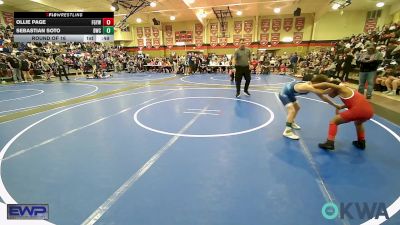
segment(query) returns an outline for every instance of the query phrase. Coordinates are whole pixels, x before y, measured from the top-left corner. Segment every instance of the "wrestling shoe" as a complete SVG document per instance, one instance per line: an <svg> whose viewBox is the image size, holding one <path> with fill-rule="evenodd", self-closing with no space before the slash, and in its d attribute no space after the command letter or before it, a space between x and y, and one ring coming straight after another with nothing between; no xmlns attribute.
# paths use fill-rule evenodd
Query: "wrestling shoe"
<svg viewBox="0 0 400 225"><path fill-rule="evenodd" d="M296 140L300 139L299 138L299 136L294 133L293 132L291 129L288 129L283 132L283 136L284 136L291 139Z"/></svg>
<svg viewBox="0 0 400 225"><path fill-rule="evenodd" d="M366 146L365 140L360 140L362 141L353 141L352 144L357 148L361 150L363 150L367 147Z"/></svg>
<svg viewBox="0 0 400 225"><path fill-rule="evenodd" d="M325 143L320 143L318 146L323 149L328 150L334 150L334 141L327 140Z"/></svg>

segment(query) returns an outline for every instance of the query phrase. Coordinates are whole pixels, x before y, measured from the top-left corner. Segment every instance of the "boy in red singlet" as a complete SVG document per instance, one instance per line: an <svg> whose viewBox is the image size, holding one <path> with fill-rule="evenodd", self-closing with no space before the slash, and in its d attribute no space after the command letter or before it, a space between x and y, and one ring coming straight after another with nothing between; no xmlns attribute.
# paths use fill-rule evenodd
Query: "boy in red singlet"
<svg viewBox="0 0 400 225"><path fill-rule="evenodd" d="M365 142L365 133L363 125L364 122L372 118L373 114L373 109L371 105L364 96L348 87L344 85L331 83L321 83L317 84L313 84L314 88L326 90L327 88L332 90L327 94L332 98L339 96L345 105L339 107L342 109L347 108L348 110L339 113L338 108L336 111L336 116L332 118L329 124L329 128L327 141L324 143L320 143L318 147L328 150L334 150L334 142L337 131L337 126L341 124L346 123L353 121L355 125L357 133L358 140L353 142L354 146L359 149L364 150L366 145Z"/></svg>

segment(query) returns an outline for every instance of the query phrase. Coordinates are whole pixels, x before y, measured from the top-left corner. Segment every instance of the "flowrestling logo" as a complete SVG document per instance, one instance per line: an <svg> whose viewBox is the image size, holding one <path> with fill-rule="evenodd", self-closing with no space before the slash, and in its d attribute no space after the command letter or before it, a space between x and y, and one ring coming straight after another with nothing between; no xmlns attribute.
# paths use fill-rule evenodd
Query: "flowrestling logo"
<svg viewBox="0 0 400 225"><path fill-rule="evenodd" d="M22 220L20 219L29 220L48 220L49 218L49 208L48 204L8 204L7 207L7 219L12 220Z"/></svg>
<svg viewBox="0 0 400 225"><path fill-rule="evenodd" d="M387 219L389 219L388 212L387 212L385 203L381 202L374 202L369 204L365 202L362 203L358 202L346 202L348 203L341 202L339 208L334 202L328 202L323 205L321 212L324 218L330 220L336 219L338 216L341 220L345 218L350 220L355 218L364 219L370 219L374 218L377 219L381 216L383 216Z"/></svg>

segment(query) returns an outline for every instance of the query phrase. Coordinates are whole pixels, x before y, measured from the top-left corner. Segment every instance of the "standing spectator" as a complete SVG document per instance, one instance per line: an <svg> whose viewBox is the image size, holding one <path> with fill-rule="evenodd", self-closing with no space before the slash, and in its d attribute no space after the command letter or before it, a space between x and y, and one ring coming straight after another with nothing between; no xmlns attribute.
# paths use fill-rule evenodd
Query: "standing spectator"
<svg viewBox="0 0 400 225"><path fill-rule="evenodd" d="M248 90L250 83L251 77L250 72L249 65L251 58L251 51L247 48L245 48L244 41L243 37L240 40L240 48L235 51L234 56L234 63L236 71L235 75L236 87L236 98L240 97L240 91L242 79L243 75L246 81L244 89L244 93L249 96L251 95L248 91Z"/></svg>
<svg viewBox="0 0 400 225"><path fill-rule="evenodd" d="M28 81L28 77L32 82L34 81L32 77L29 72L31 68L32 63L33 62L29 61L28 57L22 57L21 66L22 73L25 81L26 82Z"/></svg>
<svg viewBox="0 0 400 225"><path fill-rule="evenodd" d="M69 80L64 64L64 60L61 55L57 55L57 57L55 59L57 67L57 69L59 76L60 81L62 81L62 73L63 73L66 79Z"/></svg>
<svg viewBox="0 0 400 225"><path fill-rule="evenodd" d="M299 56L298 58L297 52L296 52L291 56L290 61L292 69L293 75L296 75L297 73L297 65L299 60Z"/></svg>
<svg viewBox="0 0 400 225"><path fill-rule="evenodd" d="M10 57L9 56L8 61L12 67L13 73L13 79L15 83L20 82L24 81L23 80L21 76L21 64L20 60L16 57Z"/></svg>
<svg viewBox="0 0 400 225"><path fill-rule="evenodd" d="M41 68L45 74L46 80L49 81L51 80L51 76L50 71L51 73L51 68L46 58L43 58L39 60L39 63Z"/></svg>
<svg viewBox="0 0 400 225"><path fill-rule="evenodd" d="M341 55L339 55L336 60L335 64L336 64L335 72L335 76L334 77L338 78L343 68L343 62L344 64L343 56Z"/></svg>
<svg viewBox="0 0 400 225"><path fill-rule="evenodd" d="M344 50L345 56L343 66L343 71L341 79L343 82L347 81L349 73L351 72L352 66L352 62L354 58L354 57L351 52L349 48L348 48Z"/></svg>
<svg viewBox="0 0 400 225"><path fill-rule="evenodd" d="M382 58L380 54L379 53L378 54L374 45L370 45L367 49L367 51L362 54L361 55L359 59L360 63L359 85L358 90L361 94L364 94L365 84L366 80L367 82L367 99L370 99L372 97L372 93L374 86L374 81L378 66L382 62Z"/></svg>

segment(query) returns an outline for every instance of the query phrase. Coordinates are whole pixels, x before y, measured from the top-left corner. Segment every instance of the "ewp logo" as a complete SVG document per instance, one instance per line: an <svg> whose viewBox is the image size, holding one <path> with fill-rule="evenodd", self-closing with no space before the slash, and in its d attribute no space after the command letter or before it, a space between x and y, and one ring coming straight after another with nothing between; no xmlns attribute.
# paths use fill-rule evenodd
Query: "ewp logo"
<svg viewBox="0 0 400 225"><path fill-rule="evenodd" d="M340 219L344 219L345 215L349 219L353 219L354 211L358 214L358 219L370 219L374 218L377 219L381 216L385 216L386 219L390 219L389 218L386 208L385 203L381 202L379 203L375 202L369 205L365 202L361 204L362 203L354 202L344 203L340 203L340 209L333 201L328 203L324 204L321 211L324 218L330 220L335 219L339 216ZM350 210L355 207L355 210Z"/></svg>
<svg viewBox="0 0 400 225"><path fill-rule="evenodd" d="M35 220L48 220L49 216L49 209L48 204L8 204L7 207L7 219L12 220L18 220L23 219L30 220L28 219Z"/></svg>

